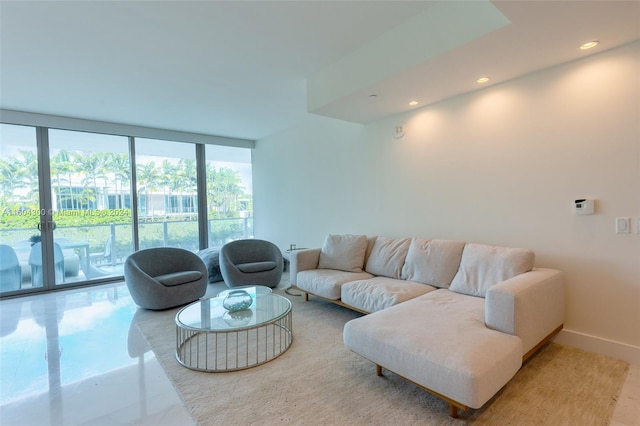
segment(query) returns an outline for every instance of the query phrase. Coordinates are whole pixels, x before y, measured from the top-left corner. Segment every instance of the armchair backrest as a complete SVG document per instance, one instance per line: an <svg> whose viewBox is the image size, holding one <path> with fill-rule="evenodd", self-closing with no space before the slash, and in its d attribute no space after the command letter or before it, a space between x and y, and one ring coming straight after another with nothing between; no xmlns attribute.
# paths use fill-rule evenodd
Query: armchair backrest
<svg viewBox="0 0 640 426"><path fill-rule="evenodd" d="M271 242L257 239L245 239L230 242L224 245L220 251L221 256L232 264L236 264L265 261L272 261L281 262L282 254L279 248Z"/></svg>
<svg viewBox="0 0 640 426"><path fill-rule="evenodd" d="M206 267L200 258L195 254L185 249L172 247L159 247L140 250L129 255L126 261L135 265L149 276L157 276L172 272L188 270L204 270L206 276Z"/></svg>

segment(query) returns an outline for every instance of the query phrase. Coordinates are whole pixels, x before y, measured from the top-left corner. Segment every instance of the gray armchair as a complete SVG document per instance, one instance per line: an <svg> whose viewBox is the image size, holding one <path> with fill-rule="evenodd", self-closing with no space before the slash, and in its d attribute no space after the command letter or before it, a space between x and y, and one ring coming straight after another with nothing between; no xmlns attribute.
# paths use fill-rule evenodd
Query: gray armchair
<svg viewBox="0 0 640 426"><path fill-rule="evenodd" d="M185 249L165 247L140 250L128 256L124 265L124 273L126 284L135 303L141 307L154 310L160 310L182 305L197 300L205 294L207 283L207 269L202 260L195 254Z"/></svg>
<svg viewBox="0 0 640 426"><path fill-rule="evenodd" d="M279 284L283 271L283 258L280 249L274 244L268 241L252 239L234 241L226 244L220 249L220 268L223 279L228 287L234 287L248 285L261 285L273 288Z"/></svg>

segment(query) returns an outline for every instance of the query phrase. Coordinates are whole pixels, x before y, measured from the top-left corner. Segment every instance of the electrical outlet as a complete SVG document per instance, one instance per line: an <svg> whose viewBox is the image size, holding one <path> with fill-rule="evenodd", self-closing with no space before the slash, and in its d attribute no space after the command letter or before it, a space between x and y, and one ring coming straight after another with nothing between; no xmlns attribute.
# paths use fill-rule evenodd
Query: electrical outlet
<svg viewBox="0 0 640 426"><path fill-rule="evenodd" d="M631 221L629 217L619 217L617 218L616 219L616 233L619 234L626 234L630 233L630 227Z"/></svg>

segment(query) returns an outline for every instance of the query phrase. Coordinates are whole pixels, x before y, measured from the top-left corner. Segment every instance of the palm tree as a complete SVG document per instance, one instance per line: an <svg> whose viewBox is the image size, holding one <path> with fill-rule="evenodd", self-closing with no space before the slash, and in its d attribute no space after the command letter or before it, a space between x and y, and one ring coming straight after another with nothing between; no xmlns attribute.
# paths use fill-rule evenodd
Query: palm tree
<svg viewBox="0 0 640 426"><path fill-rule="evenodd" d="M70 152L65 150L61 150L54 156L56 164L57 173L66 173L67 175L66 179L68 187L68 196L71 203L71 209L75 210L78 209L78 202L74 194L72 184L72 177L74 173L78 170L77 166L74 160L74 154ZM61 198L60 203L62 200L62 196Z"/></svg>
<svg viewBox="0 0 640 426"><path fill-rule="evenodd" d="M62 210L61 197L61 191L62 185L66 180L61 173L64 173L64 167L63 160L62 162L60 152L50 158L50 172L52 180L52 185L54 185L54 192L56 195L56 210Z"/></svg>
<svg viewBox="0 0 640 426"><path fill-rule="evenodd" d="M170 163L166 158L161 165L161 170L159 179L159 183L162 188L165 195L165 211L173 212L173 208L170 203L170 201L166 199L167 197L167 193L171 193L171 189L174 185L174 177L177 172L176 167Z"/></svg>
<svg viewBox="0 0 640 426"><path fill-rule="evenodd" d="M141 212L147 212L149 196L149 193L157 190L160 178L160 173L158 168L154 161L142 164L137 164L137 193L145 195L145 203L144 210L142 205L140 205ZM139 203L141 203L142 199L139 199ZM153 216L153 209L151 212Z"/></svg>
<svg viewBox="0 0 640 426"><path fill-rule="evenodd" d="M177 206L172 206L171 207L172 212L182 213L182 209L181 198L184 187L184 177L181 168L172 164L168 160L164 160L162 166L163 182L171 194L175 194ZM175 209L177 207L177 212Z"/></svg>
<svg viewBox="0 0 640 426"><path fill-rule="evenodd" d="M124 195L124 187L130 182L130 164L128 154L120 154L112 153L109 157L108 163L111 171L114 173L115 179L114 178L116 197L116 204L115 208L124 208L125 204ZM120 184L120 191L118 188L118 184Z"/></svg>
<svg viewBox="0 0 640 426"><path fill-rule="evenodd" d="M24 180L26 172L21 163L16 157L10 157L6 159L0 159L0 186L3 196L10 200L14 198L16 189L25 188L25 184Z"/></svg>
<svg viewBox="0 0 640 426"><path fill-rule="evenodd" d="M244 194L240 178L237 171L227 168L220 168L217 172L214 166L207 170L207 188L208 202L212 203L216 211L220 212L227 217L231 209L232 205L238 198Z"/></svg>
<svg viewBox="0 0 640 426"><path fill-rule="evenodd" d="M197 190L197 170L196 163L194 159L181 159L179 162L179 166L181 169L181 176L184 190L189 195L190 201L189 206L190 204L191 213L196 204Z"/></svg>
<svg viewBox="0 0 640 426"><path fill-rule="evenodd" d="M23 177L24 181L24 187L29 188L28 197L34 204L38 204L39 185L37 156L35 152L30 150L21 150L19 151L23 158L20 163L24 171Z"/></svg>
<svg viewBox="0 0 640 426"><path fill-rule="evenodd" d="M98 179L103 177L101 174L103 170L103 166L106 161L106 156L102 153L92 153L76 152L76 161L79 169L82 170L85 176L82 180L82 183L85 189L83 192L86 196L88 201L97 201L97 196L100 192L98 188ZM86 191L91 186L93 191Z"/></svg>

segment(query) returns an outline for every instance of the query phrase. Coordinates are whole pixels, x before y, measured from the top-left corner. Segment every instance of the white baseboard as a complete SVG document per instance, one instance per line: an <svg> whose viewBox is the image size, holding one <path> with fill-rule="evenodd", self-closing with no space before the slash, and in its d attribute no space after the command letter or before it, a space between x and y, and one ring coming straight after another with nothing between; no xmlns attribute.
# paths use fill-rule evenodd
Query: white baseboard
<svg viewBox="0 0 640 426"><path fill-rule="evenodd" d="M554 341L561 344L574 347L587 351L601 354L626 361L634 365L640 365L640 347L606 339L574 331L563 329L556 337Z"/></svg>

